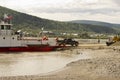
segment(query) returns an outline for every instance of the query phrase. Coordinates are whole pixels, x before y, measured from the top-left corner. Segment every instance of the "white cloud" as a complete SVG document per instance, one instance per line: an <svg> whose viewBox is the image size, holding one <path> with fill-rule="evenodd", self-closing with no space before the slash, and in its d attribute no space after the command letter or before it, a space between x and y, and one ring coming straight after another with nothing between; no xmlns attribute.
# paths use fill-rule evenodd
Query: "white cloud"
<svg viewBox="0 0 120 80"><path fill-rule="evenodd" d="M35 0L37 1L33 0L18 0L20 1L16 0L1 0L0 3L2 5L19 11L27 13L41 17L55 20L72 20L79 19L77 20L86 19L91 19L104 21L115 22L119 22L120 24L120 19L118 19L120 12L120 0Z"/></svg>
<svg viewBox="0 0 120 80"><path fill-rule="evenodd" d="M120 0L112 0L112 2L118 5L119 7L120 5Z"/></svg>
<svg viewBox="0 0 120 80"><path fill-rule="evenodd" d="M97 14L102 14L107 15L111 14L109 15L113 14L113 15L117 13L120 13L120 9L118 8L117 7L114 3L111 2L113 1L109 1L105 0L107 1L99 0L75 0L73 1L68 3L64 5L57 5L59 6L55 5L57 6L42 7L33 7L30 9L28 9L28 11L29 13L32 9L32 12L47 13L63 13L67 14L72 13L82 13Z"/></svg>

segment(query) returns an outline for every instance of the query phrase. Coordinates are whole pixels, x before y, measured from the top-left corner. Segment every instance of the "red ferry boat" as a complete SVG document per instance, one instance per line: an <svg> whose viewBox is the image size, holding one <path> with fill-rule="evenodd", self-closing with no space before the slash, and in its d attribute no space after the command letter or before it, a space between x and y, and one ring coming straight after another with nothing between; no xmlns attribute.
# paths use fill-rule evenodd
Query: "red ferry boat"
<svg viewBox="0 0 120 80"><path fill-rule="evenodd" d="M32 39L24 39L23 35L22 37L20 33L17 33L13 32L12 28L12 24L10 22L11 17L10 17L6 15L4 15L4 19L2 20L0 20L0 52L27 52L42 51L52 51L57 49L58 48L62 48L61 46L57 45L57 41L55 39L51 39L45 40L41 39L37 40L39 39L30 40Z"/></svg>

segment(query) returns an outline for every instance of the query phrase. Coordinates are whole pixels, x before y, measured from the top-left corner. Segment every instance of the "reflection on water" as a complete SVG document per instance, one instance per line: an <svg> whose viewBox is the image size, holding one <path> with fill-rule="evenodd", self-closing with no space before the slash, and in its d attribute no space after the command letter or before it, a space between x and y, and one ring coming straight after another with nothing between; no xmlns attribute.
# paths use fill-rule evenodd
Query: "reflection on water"
<svg viewBox="0 0 120 80"><path fill-rule="evenodd" d="M57 70L63 67L67 64L73 61L80 59L88 58L87 54L80 55L82 54L76 55L64 54L60 52L35 52L29 53L25 52L23 53L18 53L14 54L16 53L12 54L13 53L5 54L0 54L0 76L11 76L26 75L34 75L44 73L46 73Z"/></svg>

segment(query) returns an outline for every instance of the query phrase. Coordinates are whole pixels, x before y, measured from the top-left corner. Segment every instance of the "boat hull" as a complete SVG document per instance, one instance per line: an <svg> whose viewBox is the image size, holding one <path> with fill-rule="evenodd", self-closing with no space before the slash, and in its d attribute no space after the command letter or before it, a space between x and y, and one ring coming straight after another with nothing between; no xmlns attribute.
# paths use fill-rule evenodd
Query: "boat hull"
<svg viewBox="0 0 120 80"><path fill-rule="evenodd" d="M58 48L61 48L58 46L40 46L34 47L36 46L32 46L30 47L0 47L0 52L40 52L38 51L43 52L54 51Z"/></svg>

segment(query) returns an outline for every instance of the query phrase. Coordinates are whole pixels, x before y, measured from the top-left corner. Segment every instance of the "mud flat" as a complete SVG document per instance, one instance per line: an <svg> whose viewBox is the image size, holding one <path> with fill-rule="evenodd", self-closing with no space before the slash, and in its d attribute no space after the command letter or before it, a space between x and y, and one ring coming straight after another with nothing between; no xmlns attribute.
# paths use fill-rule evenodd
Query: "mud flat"
<svg viewBox="0 0 120 80"><path fill-rule="evenodd" d="M42 75L21 76L4 77L0 77L0 80L120 80L120 46L110 47L104 46L106 45L96 44L98 45L94 44L90 45L90 44L88 45L81 45L76 49L71 49L71 51L75 51L78 52L75 54L81 54L81 55L85 53L89 53L90 56L91 54L91 58L87 59L83 59L73 62L70 63L66 65L66 67L60 70L46 74ZM70 52L70 51L65 51L69 53L67 54L73 54L71 53Z"/></svg>

